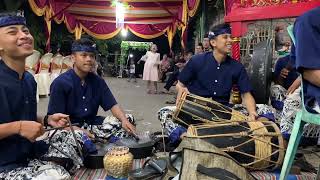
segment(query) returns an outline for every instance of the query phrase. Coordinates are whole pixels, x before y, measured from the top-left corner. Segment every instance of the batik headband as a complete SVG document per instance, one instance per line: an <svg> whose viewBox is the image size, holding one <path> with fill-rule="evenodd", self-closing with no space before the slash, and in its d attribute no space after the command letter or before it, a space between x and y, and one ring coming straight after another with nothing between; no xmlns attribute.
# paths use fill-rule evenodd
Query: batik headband
<svg viewBox="0 0 320 180"><path fill-rule="evenodd" d="M91 46L84 45L74 44L72 46L72 52L91 52L95 53L96 51L96 46L95 44Z"/></svg>
<svg viewBox="0 0 320 180"><path fill-rule="evenodd" d="M218 35L225 34L231 34L231 28L229 27L225 27L218 30L214 31L209 31L208 36L209 39L212 39L218 36Z"/></svg>
<svg viewBox="0 0 320 180"><path fill-rule="evenodd" d="M26 19L24 17L20 16L17 16L10 15L6 16L0 17L0 27L3 27L13 25L26 25Z"/></svg>

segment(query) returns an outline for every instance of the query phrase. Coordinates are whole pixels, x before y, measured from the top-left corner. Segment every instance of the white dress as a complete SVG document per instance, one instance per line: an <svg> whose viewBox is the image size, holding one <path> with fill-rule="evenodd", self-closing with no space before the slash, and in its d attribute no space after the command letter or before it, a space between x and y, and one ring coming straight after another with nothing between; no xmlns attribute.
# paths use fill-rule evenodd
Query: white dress
<svg viewBox="0 0 320 180"><path fill-rule="evenodd" d="M157 81L159 80L158 73L158 66L160 63L160 54L158 53L154 53L150 51L147 51L146 55L144 57L145 62L143 74L143 80L152 81Z"/></svg>

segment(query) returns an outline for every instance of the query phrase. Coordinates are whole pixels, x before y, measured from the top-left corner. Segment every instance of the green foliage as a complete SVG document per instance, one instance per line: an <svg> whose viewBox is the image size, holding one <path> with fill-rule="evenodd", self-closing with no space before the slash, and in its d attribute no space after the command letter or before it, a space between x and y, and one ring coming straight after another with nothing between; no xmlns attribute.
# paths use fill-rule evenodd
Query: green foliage
<svg viewBox="0 0 320 180"><path fill-rule="evenodd" d="M101 54L106 56L108 53L108 46L107 41L109 40L105 40L95 39L94 40L97 46L97 49Z"/></svg>
<svg viewBox="0 0 320 180"><path fill-rule="evenodd" d="M114 38L104 40L100 39L96 39L94 38L93 40L96 44L97 45L97 49L99 52L100 53L105 56L109 56L108 55L109 52L113 52L119 50L120 48L121 41L121 37L119 36L112 37Z"/></svg>
<svg viewBox="0 0 320 180"><path fill-rule="evenodd" d="M121 44L121 53L120 64L124 64L122 63L126 62L126 57L127 59L129 49L137 50L141 51L145 51L149 50L152 43L150 42L143 42L127 41L122 41Z"/></svg>

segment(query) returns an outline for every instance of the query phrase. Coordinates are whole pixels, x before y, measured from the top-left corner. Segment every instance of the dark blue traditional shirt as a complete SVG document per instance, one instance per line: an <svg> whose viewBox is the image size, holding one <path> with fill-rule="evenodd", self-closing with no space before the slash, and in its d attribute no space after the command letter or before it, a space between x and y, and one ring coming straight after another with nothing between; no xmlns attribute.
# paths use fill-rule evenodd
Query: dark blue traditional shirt
<svg viewBox="0 0 320 180"><path fill-rule="evenodd" d="M19 74L15 71L11 69L0 59L0 100L1 104L0 113L0 124L8 123L21 120L30 121L36 121L37 119L36 89L37 88L36 83L33 77L30 73L26 72L23 75L22 79L19 79ZM27 139L17 134L8 137L0 140L0 172L11 169L16 168L20 166L26 166L29 160L45 152L48 148L46 144L42 141L34 143L31 142Z"/></svg>
<svg viewBox="0 0 320 180"><path fill-rule="evenodd" d="M79 77L73 69L71 69L56 78L51 85L50 90L50 97L48 109L48 114L63 113L69 115L72 123L80 123L80 127L85 121L89 124L102 124L104 117L97 117L98 108L100 106L106 111L110 110L117 103L109 88L105 82L102 78L90 72L86 77L83 85Z"/></svg>
<svg viewBox="0 0 320 180"><path fill-rule="evenodd" d="M230 94L233 86L235 84L238 86L241 94L248 92L252 90L250 83L249 78L243 65L235 60L228 56L225 61L220 64L216 61L214 57L212 52L208 52L193 56L179 75L179 81L183 83L191 93L204 97L210 97L214 100L223 104L229 105Z"/></svg>
<svg viewBox="0 0 320 180"><path fill-rule="evenodd" d="M313 69L320 70L320 7L318 7L308 12L297 18L294 27L294 33L296 40L295 50L296 60L296 67L299 71L303 71L303 68L308 69ZM303 83L305 101L306 107L310 110L314 103L316 102L320 104L320 88L304 80Z"/></svg>
<svg viewBox="0 0 320 180"><path fill-rule="evenodd" d="M296 70L292 63L291 64L290 55L288 55L283 57L282 57L278 59L276 63L275 68L274 74L277 79L280 76L281 72L282 69L287 68L288 70L288 63L290 67L290 69L288 75L284 80L284 84L283 84L285 89L288 89L296 79L299 75Z"/></svg>

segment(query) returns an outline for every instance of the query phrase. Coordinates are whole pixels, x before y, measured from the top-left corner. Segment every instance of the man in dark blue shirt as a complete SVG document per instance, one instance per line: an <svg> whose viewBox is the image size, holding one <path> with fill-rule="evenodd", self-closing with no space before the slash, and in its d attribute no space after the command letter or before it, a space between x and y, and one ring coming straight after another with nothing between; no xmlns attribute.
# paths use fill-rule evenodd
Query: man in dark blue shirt
<svg viewBox="0 0 320 180"><path fill-rule="evenodd" d="M102 78L91 72L91 70L95 60L95 45L91 40L83 38L84 39L76 40L72 45L72 53L71 57L74 62L74 68L62 74L53 81L50 88L50 99L48 109L48 114L60 113L64 113L69 115L72 123L79 123L80 127L85 123L91 125L100 125L104 122L104 117L97 116L98 109L100 105L105 111L111 110L112 114L120 121L123 129L130 133L135 133L135 128L128 120L120 107L117 103L105 81Z"/></svg>
<svg viewBox="0 0 320 180"><path fill-rule="evenodd" d="M293 66L293 65L290 60L290 55L286 55L286 56L279 58L276 63L275 68L274 75L276 82L276 83L281 85L286 89L288 90L289 88L298 77L299 75Z"/></svg>
<svg viewBox="0 0 320 180"><path fill-rule="evenodd" d="M53 114L45 118L37 117L36 90L36 83L32 75L25 70L25 58L33 53L33 38L26 26L25 18L12 13L2 13L0 16L0 78L0 103L1 101L0 115L0 179L5 178L17 179L23 177L26 179L32 178L32 174L40 171L36 169L32 169L32 165L29 164L30 160L40 157L48 150L48 145L41 141L35 139L42 135L44 131L43 124L49 124L56 127L65 125L68 116L63 114Z"/></svg>
<svg viewBox="0 0 320 180"><path fill-rule="evenodd" d="M299 74L295 69L294 65L294 61L289 54L285 56L278 59L275 66L274 77L274 83L276 83L272 85L270 89L271 93L270 100L271 98L271 103L274 108L279 111L282 111L284 104L285 98L286 100L287 95L291 94L298 88L300 83Z"/></svg>
<svg viewBox="0 0 320 180"><path fill-rule="evenodd" d="M251 120L257 118L256 104L254 99L250 92L252 88L250 84L249 78L243 65L227 55L231 52L231 45L232 43L230 26L226 24L222 24L211 28L209 34L210 43L213 48L213 52L207 52L193 56L179 75L179 81L176 87L178 92L177 101L178 102L183 92L191 93L200 96L212 99L227 106L231 106L229 103L231 90L234 84L238 86L248 113ZM179 140L185 135L186 129L178 125L167 119L166 119L164 124L170 140L173 144ZM159 112L160 121L164 122L162 118L166 116L162 114L168 114L168 110L161 109Z"/></svg>
<svg viewBox="0 0 320 180"><path fill-rule="evenodd" d="M308 12L297 18L294 27L294 33L296 40L295 50L296 60L296 67L298 71L302 73L303 79L303 88L305 100L305 105L309 111L315 111L320 112L319 106L320 102L320 40L320 7L318 7Z"/></svg>
<svg viewBox="0 0 320 180"><path fill-rule="evenodd" d="M233 84L238 85L243 100L251 119L255 119L257 115L255 101L250 92L252 89L250 83L249 78L243 65L227 55L231 52L231 46L232 42L231 35L231 30L229 25L224 24L211 28L209 35L210 43L213 48L213 52L208 52L193 56L179 75L179 81L177 85L178 95L178 100L183 91L185 91L204 97L210 97L214 100L223 104L228 105Z"/></svg>

